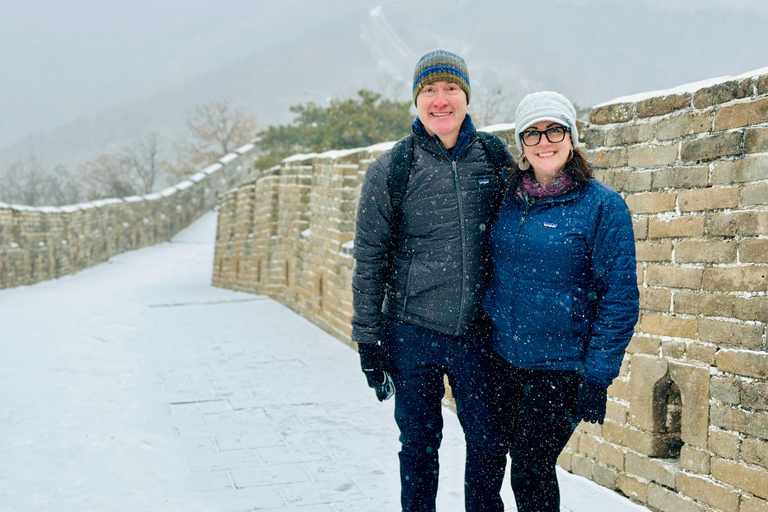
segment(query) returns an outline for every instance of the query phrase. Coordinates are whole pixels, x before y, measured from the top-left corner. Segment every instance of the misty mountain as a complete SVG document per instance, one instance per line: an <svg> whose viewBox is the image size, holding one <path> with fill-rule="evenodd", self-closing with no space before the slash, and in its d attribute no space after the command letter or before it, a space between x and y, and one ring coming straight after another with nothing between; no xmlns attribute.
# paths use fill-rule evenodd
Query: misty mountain
<svg viewBox="0 0 768 512"><path fill-rule="evenodd" d="M0 104L0 163L36 152L48 166L60 163L70 166L126 145L151 130L161 134L169 157L173 140L185 136L184 118L195 104L224 98L253 107L263 127L290 122L289 105L310 102L325 104L330 97L348 97L364 87L403 99L410 97L412 67L423 52L440 47L460 53L467 59L473 91L470 113L492 88L501 88L508 100L508 112L525 92L554 88L584 107L625 95L667 88L712 77L738 74L768 65L768 47L760 41L768 20L768 9L756 0L727 3L710 0L663 2L659 0L545 0L529 1L473 0L435 0L382 2L350 0L264 2L198 0L194 5L175 0L160 5L142 0L113 11L94 0L77 0L70 8L38 15L41 20L32 28L0 20L1 85Z"/></svg>

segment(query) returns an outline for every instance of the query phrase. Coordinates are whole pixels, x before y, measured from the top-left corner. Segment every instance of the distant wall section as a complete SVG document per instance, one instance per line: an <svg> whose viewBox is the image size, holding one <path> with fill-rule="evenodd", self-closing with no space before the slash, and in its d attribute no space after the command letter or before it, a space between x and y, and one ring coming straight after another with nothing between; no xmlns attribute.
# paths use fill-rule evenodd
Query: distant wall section
<svg viewBox="0 0 768 512"><path fill-rule="evenodd" d="M115 199L109 199L67 206L37 208L0 203L0 288L31 284L69 274L99 264L120 253L166 241L216 205L219 194L235 186L252 168L253 145L249 144L223 157L219 161L187 179L158 193Z"/></svg>
<svg viewBox="0 0 768 512"><path fill-rule="evenodd" d="M641 291L641 315L618 377L609 390L608 416L604 425L581 424L558 462L565 468L660 511L768 512L768 348L765 341L768 322L768 69L729 79L689 85L663 92L622 99L595 108L580 129L582 141L598 177L620 192L632 211L638 258L638 281ZM358 150L291 157L276 169L220 197L213 283L218 286L271 296L350 344L354 223L361 184L369 164L392 144L384 144ZM502 126L497 133L511 143L514 131Z"/></svg>

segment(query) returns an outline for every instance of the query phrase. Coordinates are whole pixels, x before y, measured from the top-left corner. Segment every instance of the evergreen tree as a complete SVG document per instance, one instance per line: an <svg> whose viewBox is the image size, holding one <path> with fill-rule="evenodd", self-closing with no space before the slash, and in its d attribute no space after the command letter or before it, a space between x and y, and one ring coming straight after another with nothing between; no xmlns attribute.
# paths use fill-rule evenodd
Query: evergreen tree
<svg viewBox="0 0 768 512"><path fill-rule="evenodd" d="M263 169L279 163L281 159L296 153L321 152L334 149L348 149L367 146L385 141L398 140L409 133L413 116L410 112L410 102L400 102L382 98L381 94L366 90L359 90L356 98L344 99L333 99L328 107L323 107L311 102L304 105L294 105L289 109L298 116L290 125L271 126L259 134L259 144L262 154L255 165Z"/></svg>

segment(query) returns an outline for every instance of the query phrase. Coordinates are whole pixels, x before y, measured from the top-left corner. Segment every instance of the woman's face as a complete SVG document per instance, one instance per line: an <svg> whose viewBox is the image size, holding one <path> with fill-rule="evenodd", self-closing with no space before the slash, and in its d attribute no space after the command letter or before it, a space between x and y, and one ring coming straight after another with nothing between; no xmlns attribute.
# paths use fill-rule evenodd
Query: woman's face
<svg viewBox="0 0 768 512"><path fill-rule="evenodd" d="M570 134L566 132L563 140L559 142L550 142L547 136L543 132L554 127L564 128L561 124L550 121L541 121L528 127L522 134L534 130L541 133L541 139L539 143L533 146L523 145L523 154L531 165L534 171L537 181L543 186L547 184L561 173L573 149ZM556 134L550 133L548 137L557 140Z"/></svg>

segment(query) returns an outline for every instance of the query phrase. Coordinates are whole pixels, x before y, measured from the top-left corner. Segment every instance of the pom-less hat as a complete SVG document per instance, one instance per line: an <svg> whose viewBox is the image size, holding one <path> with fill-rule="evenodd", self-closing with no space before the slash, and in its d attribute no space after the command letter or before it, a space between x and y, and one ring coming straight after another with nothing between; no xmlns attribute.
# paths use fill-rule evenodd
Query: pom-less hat
<svg viewBox="0 0 768 512"><path fill-rule="evenodd" d="M520 134L533 124L542 121L550 121L559 123L568 128L571 134L572 142L575 147L578 142L578 133L576 125L576 111L570 101L564 96L558 93L550 91L543 91L529 94L522 99L517 108L515 118L516 146L522 156L523 148Z"/></svg>
<svg viewBox="0 0 768 512"><path fill-rule="evenodd" d="M414 103L416 103L416 99L423 87L434 82L443 81L456 83L465 92L468 104L470 97L470 90L469 77L466 64L463 58L453 53L443 50L436 50L426 54L421 57L414 70L413 91Z"/></svg>

